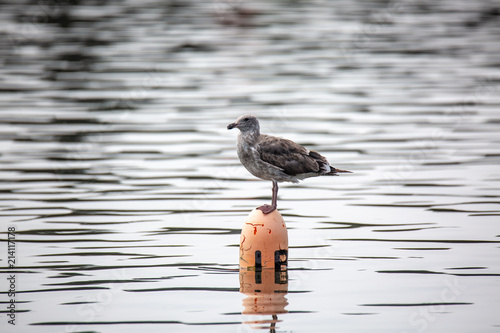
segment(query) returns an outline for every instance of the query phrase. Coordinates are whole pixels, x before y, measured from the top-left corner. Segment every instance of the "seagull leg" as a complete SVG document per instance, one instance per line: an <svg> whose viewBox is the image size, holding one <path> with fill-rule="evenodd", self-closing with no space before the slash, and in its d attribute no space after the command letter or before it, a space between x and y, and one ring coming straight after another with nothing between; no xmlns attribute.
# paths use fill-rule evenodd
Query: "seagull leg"
<svg viewBox="0 0 500 333"><path fill-rule="evenodd" d="M268 205L266 204L257 208L258 209L260 209L264 214L268 214L272 212L277 209L277 198L278 188L278 184L277 182L273 180L272 195L272 205Z"/></svg>
<svg viewBox="0 0 500 333"><path fill-rule="evenodd" d="M278 188L278 184L277 182L273 180L272 197L272 205L274 208L275 210L277 207L277 200Z"/></svg>

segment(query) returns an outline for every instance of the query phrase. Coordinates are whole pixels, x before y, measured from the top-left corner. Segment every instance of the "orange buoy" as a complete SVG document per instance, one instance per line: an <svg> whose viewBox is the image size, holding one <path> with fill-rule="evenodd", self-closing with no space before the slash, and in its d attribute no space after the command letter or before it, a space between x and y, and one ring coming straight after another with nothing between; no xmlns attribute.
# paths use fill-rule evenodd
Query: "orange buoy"
<svg viewBox="0 0 500 333"><path fill-rule="evenodd" d="M260 209L253 209L244 222L240 238L240 252L239 265L241 269L260 271L263 269L272 269L276 272L284 272L287 270L288 258L288 237L285 223L280 213L276 210L268 214L264 214Z"/></svg>

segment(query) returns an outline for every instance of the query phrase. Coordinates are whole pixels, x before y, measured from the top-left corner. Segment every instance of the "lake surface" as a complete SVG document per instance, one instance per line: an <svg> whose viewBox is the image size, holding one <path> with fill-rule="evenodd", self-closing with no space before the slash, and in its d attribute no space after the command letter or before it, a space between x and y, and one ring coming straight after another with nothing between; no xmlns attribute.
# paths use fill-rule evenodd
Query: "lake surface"
<svg viewBox="0 0 500 333"><path fill-rule="evenodd" d="M280 2L200 1L10 1L0 4L2 26L0 84L0 204L1 237L0 328L5 332L500 332L500 278L500 6L499 1L284 1ZM236 131L226 131L226 125L247 112L260 117L262 132L290 138L325 155L334 166L355 172L280 186L278 207L288 226L289 248L288 284L279 294L277 316L248 312L243 305L256 300L240 292L239 236L244 219L253 208L270 201L272 183L255 179L239 164L235 149ZM8 324L8 279L16 275L16 326ZM15 267L8 268L8 228L15 228Z"/></svg>

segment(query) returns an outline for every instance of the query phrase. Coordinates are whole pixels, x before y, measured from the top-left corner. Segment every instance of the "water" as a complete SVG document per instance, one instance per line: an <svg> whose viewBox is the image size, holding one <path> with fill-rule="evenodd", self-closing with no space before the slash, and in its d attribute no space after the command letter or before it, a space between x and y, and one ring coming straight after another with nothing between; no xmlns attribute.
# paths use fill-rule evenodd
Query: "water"
<svg viewBox="0 0 500 333"><path fill-rule="evenodd" d="M6 242L2 242L1 261L2 284L0 323L3 332L121 332L125 331L212 332L499 332L500 234L500 135L499 5L497 1L388 2L384 1L243 2L150 1L137 3L116 1L79 3L11 1L2 3L2 60L0 88L0 183L2 239L7 240L8 226L16 229L16 267L8 269ZM236 160L235 133L224 128L245 112L259 116L263 132L290 138L322 153L337 167L355 172L341 177L308 179L300 184L282 184L278 203L288 227L290 250L287 294L280 292L278 316L245 313L244 303L253 301L239 291L238 252L241 223L252 208L270 201L271 183L254 179ZM7 275L16 274L16 327L7 322Z"/></svg>

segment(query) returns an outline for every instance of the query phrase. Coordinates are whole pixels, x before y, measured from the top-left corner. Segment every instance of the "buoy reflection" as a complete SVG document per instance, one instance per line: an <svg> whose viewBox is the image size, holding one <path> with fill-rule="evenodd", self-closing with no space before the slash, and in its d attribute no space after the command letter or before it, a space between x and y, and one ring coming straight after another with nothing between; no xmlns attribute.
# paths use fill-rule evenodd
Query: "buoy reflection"
<svg viewBox="0 0 500 333"><path fill-rule="evenodd" d="M288 312L285 308L288 304L287 298L285 297L288 291L288 275L287 270L283 271L277 271L273 269L249 270L245 268L240 268L240 292L246 296L243 300L243 315L251 316L255 320L244 320L242 324L250 325L252 329L260 329L269 328L270 332L275 332L276 324L280 321L277 314L283 314ZM256 319L253 316L261 316L262 319Z"/></svg>

